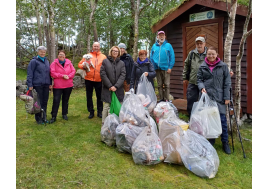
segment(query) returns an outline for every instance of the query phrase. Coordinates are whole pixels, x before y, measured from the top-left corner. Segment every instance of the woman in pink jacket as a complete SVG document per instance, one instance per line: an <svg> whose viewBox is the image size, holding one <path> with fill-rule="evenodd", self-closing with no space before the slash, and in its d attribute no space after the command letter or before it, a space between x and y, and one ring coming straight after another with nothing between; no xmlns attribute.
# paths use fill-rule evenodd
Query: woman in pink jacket
<svg viewBox="0 0 270 189"><path fill-rule="evenodd" d="M70 60L65 58L65 51L61 50L58 53L58 58L54 60L50 66L50 73L52 78L54 78L53 91L53 100L52 113L51 111L52 119L50 120L50 124L56 121L57 114L60 102L62 95L62 115L63 119L68 120L67 113L68 115L68 103L70 95L72 91L73 85L73 80L76 71L72 64Z"/></svg>

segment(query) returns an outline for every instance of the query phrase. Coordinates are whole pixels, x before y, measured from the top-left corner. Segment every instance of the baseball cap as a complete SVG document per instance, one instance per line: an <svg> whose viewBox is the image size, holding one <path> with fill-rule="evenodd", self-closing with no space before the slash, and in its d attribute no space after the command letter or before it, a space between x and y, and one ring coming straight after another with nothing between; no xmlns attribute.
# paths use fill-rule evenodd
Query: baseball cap
<svg viewBox="0 0 270 189"><path fill-rule="evenodd" d="M158 35L163 33L164 34L166 33L164 31L160 31L159 30Z"/></svg>
<svg viewBox="0 0 270 189"><path fill-rule="evenodd" d="M196 41L200 41L205 42L205 38L204 37L200 37L200 36L196 38L195 41L196 43Z"/></svg>

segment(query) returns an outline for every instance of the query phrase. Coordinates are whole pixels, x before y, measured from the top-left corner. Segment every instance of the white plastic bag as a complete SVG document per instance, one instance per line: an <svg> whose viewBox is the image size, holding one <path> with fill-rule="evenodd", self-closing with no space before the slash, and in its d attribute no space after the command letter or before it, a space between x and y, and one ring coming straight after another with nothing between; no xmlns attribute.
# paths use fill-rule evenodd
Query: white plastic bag
<svg viewBox="0 0 270 189"><path fill-rule="evenodd" d="M193 107L191 116L190 121L190 129L206 138L217 138L221 135L222 131L220 116L217 104L215 101L211 100L207 94L208 93L202 93L202 95L198 103L196 103Z"/></svg>
<svg viewBox="0 0 270 189"><path fill-rule="evenodd" d="M216 151L209 141L202 136L196 133L189 129L186 131L181 130L181 144L180 151L181 158L186 168L193 172L195 174L201 177L203 177L214 178L218 170L219 164L219 158Z"/></svg>
<svg viewBox="0 0 270 189"><path fill-rule="evenodd" d="M161 119L159 123L159 137L162 142L163 151L164 155L164 162L178 164L182 164L182 162L179 150L180 150L180 142L181 138L180 133L181 126L187 125L187 123L183 121L174 115L172 115L172 116L166 119Z"/></svg>
<svg viewBox="0 0 270 189"><path fill-rule="evenodd" d="M156 134L157 135L158 135L158 131L157 126L153 118L150 116L150 122L151 128Z"/></svg>
<svg viewBox="0 0 270 189"><path fill-rule="evenodd" d="M174 116L178 117L178 113L177 109L172 103L168 102L162 102L158 103L156 107L155 106L153 113L154 111L154 116L158 124L159 123L160 118L165 119L169 117Z"/></svg>
<svg viewBox="0 0 270 189"><path fill-rule="evenodd" d="M152 127L145 127L138 137L137 137L132 146L132 155L133 159L136 164L149 165L157 164L163 161L164 157L163 156L162 145L160 140L156 133L150 128Z"/></svg>
<svg viewBox="0 0 270 189"><path fill-rule="evenodd" d="M150 124L148 117L146 116L146 112L137 95L131 92L127 98L126 98L121 107L121 109L119 115L120 122L122 123L126 122L140 127L144 127Z"/></svg>
<svg viewBox="0 0 270 189"><path fill-rule="evenodd" d="M116 142L115 136L116 134L116 129L117 127L120 123L120 121L117 115L113 113L107 116L104 122L104 124L101 129L101 140L107 144L109 146L111 146L115 144Z"/></svg>
<svg viewBox="0 0 270 189"><path fill-rule="evenodd" d="M131 153L131 148L133 144L133 143L138 136L142 131L144 128L145 127L140 127L132 125L128 123L121 123L116 129L116 143L117 147L120 152L127 152Z"/></svg>
<svg viewBox="0 0 270 189"><path fill-rule="evenodd" d="M136 92L143 106L146 107L150 114L152 112L155 107L157 103L157 98L153 87L151 83L145 75L144 73L143 73L139 80L138 86Z"/></svg>

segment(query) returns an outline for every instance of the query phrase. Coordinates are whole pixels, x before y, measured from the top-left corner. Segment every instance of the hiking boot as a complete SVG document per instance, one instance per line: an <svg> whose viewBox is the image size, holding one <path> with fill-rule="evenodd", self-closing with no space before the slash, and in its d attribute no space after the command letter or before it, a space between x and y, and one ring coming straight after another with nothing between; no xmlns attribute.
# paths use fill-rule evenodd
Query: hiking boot
<svg viewBox="0 0 270 189"><path fill-rule="evenodd" d="M89 116L87 117L90 119L92 119L94 116L94 112L90 112Z"/></svg>
<svg viewBox="0 0 270 189"><path fill-rule="evenodd" d="M215 143L215 139L208 139L208 140L213 147Z"/></svg>
<svg viewBox="0 0 270 189"><path fill-rule="evenodd" d="M39 124L43 124L43 121L41 119L37 121L36 120L37 124L41 125Z"/></svg>
<svg viewBox="0 0 270 189"><path fill-rule="evenodd" d="M49 123L51 124L55 122L56 121L56 117L52 117Z"/></svg>
<svg viewBox="0 0 270 189"><path fill-rule="evenodd" d="M67 115L62 115L63 119L67 121L68 119Z"/></svg>
<svg viewBox="0 0 270 189"><path fill-rule="evenodd" d="M223 149L226 154L231 154L231 152L230 147L228 142L224 142L223 145Z"/></svg>
<svg viewBox="0 0 270 189"><path fill-rule="evenodd" d="M165 100L163 99L160 100L156 103L165 102Z"/></svg>
<svg viewBox="0 0 270 189"><path fill-rule="evenodd" d="M102 118L102 113L100 112L98 112L97 116L100 118Z"/></svg>

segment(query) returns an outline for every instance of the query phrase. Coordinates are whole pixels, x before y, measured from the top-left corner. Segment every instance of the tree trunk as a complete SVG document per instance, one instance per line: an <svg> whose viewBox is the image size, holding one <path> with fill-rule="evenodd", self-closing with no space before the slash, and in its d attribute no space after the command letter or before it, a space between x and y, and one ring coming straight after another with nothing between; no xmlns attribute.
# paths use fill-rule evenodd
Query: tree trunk
<svg viewBox="0 0 270 189"><path fill-rule="evenodd" d="M140 0L137 0L135 11L134 20L134 43L133 52L133 56L132 56L134 61L136 60L138 52L138 40L139 30L138 26L139 22L139 14Z"/></svg>
<svg viewBox="0 0 270 189"><path fill-rule="evenodd" d="M134 35L135 37L134 32L134 23L132 23L128 26L129 28L130 33L129 31L129 37L127 47L127 49L126 49L128 53L133 52L134 44Z"/></svg>
<svg viewBox="0 0 270 189"><path fill-rule="evenodd" d="M42 0L41 6L42 4L42 8L43 12L42 10L43 23L44 31L46 39L46 43L48 56L49 63L51 60L51 54L50 41L48 29L47 22L47 18L45 13L44 0Z"/></svg>
<svg viewBox="0 0 270 189"><path fill-rule="evenodd" d="M235 1L232 1L231 6L230 13L228 13L228 30L227 35L225 40L224 49L224 62L227 63L229 70L231 67L231 48L234 35L235 27L235 20L237 5L237 0L233 0Z"/></svg>
<svg viewBox="0 0 270 189"><path fill-rule="evenodd" d="M93 31L94 35L94 41L97 42L98 42L98 35L97 30L96 23L94 20L93 25L93 29L94 33Z"/></svg>
<svg viewBox="0 0 270 189"><path fill-rule="evenodd" d="M55 49L55 35L54 20L55 13L54 12L54 7L56 0L50 0L49 16L49 22L50 30L51 46L51 62L56 58Z"/></svg>
<svg viewBox="0 0 270 189"><path fill-rule="evenodd" d="M91 34L88 34L87 45L87 53L89 53L91 49L91 44L90 46L91 41L90 43L91 38Z"/></svg>
<svg viewBox="0 0 270 189"><path fill-rule="evenodd" d="M56 40L56 46L55 50L56 56L58 53L58 47L59 33L59 29L58 28L57 33L56 37L57 35Z"/></svg>
<svg viewBox="0 0 270 189"><path fill-rule="evenodd" d="M91 12L89 18L89 26L88 30L89 34L88 32L87 48L87 52L90 52L91 48L90 46L91 46L90 44L91 36L92 38L91 34L92 30L91 32L91 26L93 23L93 18L95 11L97 3L97 0L93 1L95 0L91 0L90 2L90 6Z"/></svg>
<svg viewBox="0 0 270 189"><path fill-rule="evenodd" d="M109 50L113 45L114 47L114 45L115 41L114 43L113 29L111 24L112 22L112 18L111 20L112 14L112 7L111 9L112 4L112 0L108 0L109 7L108 10L108 14L109 18L108 21L109 29L110 39L110 43Z"/></svg>
<svg viewBox="0 0 270 189"><path fill-rule="evenodd" d="M236 58L236 74L235 91L235 95L234 97L235 103L236 119L238 123L240 123L240 119L241 101L241 62L244 52L244 45L248 36L252 33L252 30L251 30L247 32L247 29L249 21L252 11L252 0L250 0L249 3L249 8L248 12L244 26L243 31L243 35L241 39L239 47L239 51Z"/></svg>
<svg viewBox="0 0 270 189"><path fill-rule="evenodd" d="M42 46L42 31L40 23L40 19L39 6L39 0L36 0L35 3L36 7L35 5L35 11L37 20L38 32L39 46Z"/></svg>

